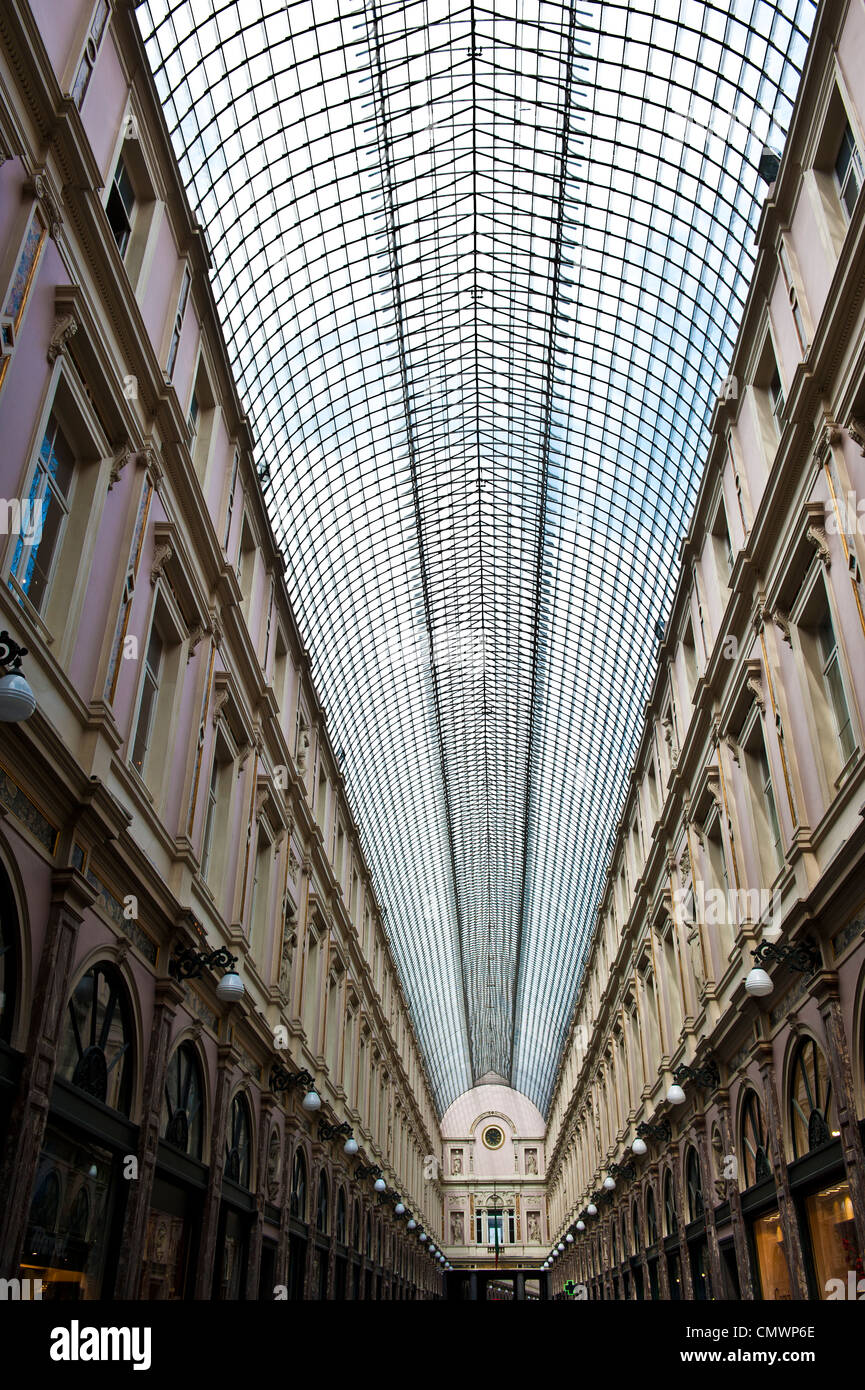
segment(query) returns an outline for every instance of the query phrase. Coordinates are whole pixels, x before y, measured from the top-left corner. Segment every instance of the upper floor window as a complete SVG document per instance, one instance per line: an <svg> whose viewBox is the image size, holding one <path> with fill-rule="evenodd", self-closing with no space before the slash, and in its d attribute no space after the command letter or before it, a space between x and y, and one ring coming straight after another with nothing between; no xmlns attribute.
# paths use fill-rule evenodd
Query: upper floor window
<svg viewBox="0 0 865 1390"><path fill-rule="evenodd" d="M42 611L50 587L61 546L69 512L76 465L75 453L53 411L50 416L37 460L28 498L27 526L22 525L12 562L12 574L37 611Z"/></svg>
<svg viewBox="0 0 865 1390"><path fill-rule="evenodd" d="M830 607L827 587L822 574L818 573L813 585L805 589L801 611L796 614L795 638L800 646L815 735L813 748L821 755L818 766L826 781L824 793L830 801L834 794L832 785L840 775L856 749L857 739L846 691L844 661Z"/></svg>
<svg viewBox="0 0 865 1390"><path fill-rule="evenodd" d="M81 109L95 66L102 40L107 29L109 16L109 7L108 0L98 0L74 82L71 94L77 109Z"/></svg>
<svg viewBox="0 0 865 1390"><path fill-rule="evenodd" d="M778 245L778 251L779 261L791 311L801 350L806 354L808 347L808 336L794 276L790 258L785 242L782 238Z"/></svg>
<svg viewBox="0 0 865 1390"><path fill-rule="evenodd" d="M252 1130L249 1108L244 1096L237 1093L232 1101L225 1142L225 1176L245 1188L250 1188L251 1166Z"/></svg>
<svg viewBox="0 0 865 1390"><path fill-rule="evenodd" d="M191 276L188 266L184 271L180 294L173 327L166 370L169 376L173 374L191 285Z"/></svg>
<svg viewBox="0 0 865 1390"><path fill-rule="evenodd" d="M116 165L106 206L106 212L111 230L121 256L125 257L130 242L136 202L134 190L126 161L121 152Z"/></svg>
<svg viewBox="0 0 865 1390"><path fill-rule="evenodd" d="M165 648L163 639L154 621L151 628L145 658L141 693L133 745L132 762L138 772L143 775L144 767L151 741L155 720Z"/></svg>
<svg viewBox="0 0 865 1390"><path fill-rule="evenodd" d="M780 435L783 425L783 418L785 407L785 393L778 368L776 364L770 378L768 388L775 424Z"/></svg>
<svg viewBox="0 0 865 1390"><path fill-rule="evenodd" d="M861 155L857 147L849 121L845 122L834 165L834 171L841 203L848 219L852 217L855 206L863 181L863 164Z"/></svg>
<svg viewBox="0 0 865 1390"><path fill-rule="evenodd" d="M855 749L855 740L841 672L837 641L831 616L827 605L817 632L822 661L822 671L828 703L832 711L841 752L842 763L846 763Z"/></svg>

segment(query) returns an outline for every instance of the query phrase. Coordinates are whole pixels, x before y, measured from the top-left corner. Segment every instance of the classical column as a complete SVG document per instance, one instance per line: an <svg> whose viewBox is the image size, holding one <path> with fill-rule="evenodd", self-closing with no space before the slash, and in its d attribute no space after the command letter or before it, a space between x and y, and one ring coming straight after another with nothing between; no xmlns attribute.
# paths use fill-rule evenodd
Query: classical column
<svg viewBox="0 0 865 1390"><path fill-rule="evenodd" d="M144 1080L143 1104L137 1155L137 1179L130 1183L126 1204L114 1292L115 1299L133 1299L138 1298L153 1183L155 1174L165 1078L172 1027L178 1006L184 999L183 988L172 978L166 975L154 982L154 1005Z"/></svg>
<svg viewBox="0 0 865 1390"><path fill-rule="evenodd" d="M694 1127L699 1161L702 1173L702 1189L704 1196L703 1204L711 1280L715 1298L719 1297L723 1284L720 1252L715 1221L714 1204L715 1190L707 1139L705 1115L695 1116Z"/></svg>
<svg viewBox="0 0 865 1390"><path fill-rule="evenodd" d="M859 1250L865 1255L865 1154L857 1114L855 1086L848 1042L840 1002L837 971L822 971L814 988L825 1030L827 1059L835 1100L835 1107L851 1199Z"/></svg>
<svg viewBox="0 0 865 1390"><path fill-rule="evenodd" d="M194 1293L196 1300L211 1300L214 1269L224 1168L224 1149L234 1071L241 1059L232 1044L222 1043L218 1048L217 1080L212 1127L208 1181L203 1207L200 1243Z"/></svg>
<svg viewBox="0 0 865 1390"><path fill-rule="evenodd" d="M774 1077L773 1049L770 1043L763 1041L754 1046L753 1055L758 1065L763 1085L770 1153L784 1243L794 1299L808 1300L808 1287L805 1272L803 1252L793 1198L791 1192L785 1154L783 1129Z"/></svg>
<svg viewBox="0 0 865 1390"><path fill-rule="evenodd" d="M740 1189L736 1180L728 1179L726 1188L729 1205L741 1299L745 1301L753 1301L755 1297L751 1263L748 1251L747 1236L742 1210ZM735 1148L733 1139L728 1089L722 1088L716 1094L721 1135L725 1153L733 1156Z"/></svg>
<svg viewBox="0 0 865 1390"><path fill-rule="evenodd" d="M684 1196L680 1165L679 1143L673 1143L669 1150L673 1183L674 1199L677 1216L680 1264L684 1299L688 1301L694 1301L694 1294L689 1252L685 1234L686 1225Z"/></svg>
<svg viewBox="0 0 865 1390"><path fill-rule="evenodd" d="M4 1195L0 1224L0 1269L4 1278L17 1276L46 1125L56 1065L58 1041L64 1021L78 934L84 911L95 899L96 891L76 869L69 867L53 872L48 918L35 986L27 1043L16 1098L11 1112L0 1172L0 1190Z"/></svg>
<svg viewBox="0 0 865 1390"><path fill-rule="evenodd" d="M667 1260L664 1248L664 1239L662 1234L664 1209L663 1200L663 1190L660 1175L660 1166L657 1161L652 1163L648 1171L648 1178L650 1189L653 1195L656 1224L658 1231L658 1249L657 1266L660 1301L670 1301L671 1297Z"/></svg>

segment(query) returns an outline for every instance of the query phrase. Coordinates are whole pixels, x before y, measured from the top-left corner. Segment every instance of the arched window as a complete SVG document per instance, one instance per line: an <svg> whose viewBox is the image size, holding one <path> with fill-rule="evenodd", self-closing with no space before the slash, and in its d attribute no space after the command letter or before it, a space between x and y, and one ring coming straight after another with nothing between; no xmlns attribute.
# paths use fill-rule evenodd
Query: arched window
<svg viewBox="0 0 865 1390"><path fill-rule="evenodd" d="M358 1202L355 1202L353 1209L352 1232L352 1246L360 1252L361 1246L361 1236L360 1207Z"/></svg>
<svg viewBox="0 0 865 1390"><path fill-rule="evenodd" d="M180 1044L172 1055L167 1066L164 1086L160 1132L167 1143L197 1159L201 1159L203 1150L203 1084L200 1064L196 1050L192 1043L187 1041Z"/></svg>
<svg viewBox="0 0 865 1390"><path fill-rule="evenodd" d="M651 1246L658 1242L657 1214L653 1189L650 1187L647 1192L646 1199L646 1237L647 1245Z"/></svg>
<svg viewBox="0 0 865 1390"><path fill-rule="evenodd" d="M295 1155L293 1168L290 1204L291 1215L301 1222L305 1222L307 1218L307 1168L303 1151L298 1149Z"/></svg>
<svg viewBox="0 0 865 1390"><path fill-rule="evenodd" d="M627 1259L631 1252L628 1228L628 1222L627 1213L623 1210L621 1218L622 1259Z"/></svg>
<svg viewBox="0 0 865 1390"><path fill-rule="evenodd" d="M20 971L19 958L19 924L14 895L6 872L0 866L0 1039L10 1042L17 1004Z"/></svg>
<svg viewBox="0 0 865 1390"><path fill-rule="evenodd" d="M347 1221L346 1202L344 1189L340 1188L337 1196L336 1217L336 1240L342 1245L348 1245L348 1240Z"/></svg>
<svg viewBox="0 0 865 1390"><path fill-rule="evenodd" d="M672 1177L668 1170L665 1176L664 1183L664 1233L667 1237L676 1235L678 1231L678 1225L676 1209L673 1192Z"/></svg>
<svg viewBox="0 0 865 1390"><path fill-rule="evenodd" d="M225 1144L225 1176L245 1188L250 1188L251 1164L251 1122L249 1108L244 1096L239 1093L232 1100Z"/></svg>
<svg viewBox="0 0 865 1390"><path fill-rule="evenodd" d="M743 1159L745 1181L744 1185L747 1189L773 1174L768 1156L768 1144L760 1100L755 1090L749 1089L745 1097L741 1114L741 1148Z"/></svg>
<svg viewBox="0 0 865 1390"><path fill-rule="evenodd" d="M371 1213L368 1213L366 1221L365 1250L366 1258L372 1259L372 1230Z"/></svg>
<svg viewBox="0 0 865 1390"><path fill-rule="evenodd" d="M635 1256L639 1255L642 1245L640 1230L640 1222L638 1206L636 1200L632 1207L632 1249Z"/></svg>
<svg viewBox="0 0 865 1390"><path fill-rule="evenodd" d="M616 1226L614 1221L611 1225L611 1254L612 1264L616 1266L619 1262Z"/></svg>
<svg viewBox="0 0 865 1390"><path fill-rule="evenodd" d="M327 1176L323 1171L319 1177L316 1224L318 1231L323 1234L328 1234L329 1216L329 1193Z"/></svg>
<svg viewBox="0 0 865 1390"><path fill-rule="evenodd" d="M704 1213L704 1204L702 1188L702 1180L699 1159L696 1151L693 1147L688 1150L686 1161L686 1183L688 1200L689 1218L692 1221L699 1219Z"/></svg>
<svg viewBox="0 0 865 1390"><path fill-rule="evenodd" d="M101 1102L128 1115L131 1103L132 1083L132 1024L128 994L120 973L114 963L103 961L96 964L81 977L68 1002L67 1017L61 1045L59 1074L74 1085Z"/></svg>
<svg viewBox="0 0 865 1390"><path fill-rule="evenodd" d="M799 1157L831 1141L835 1124L834 1103L831 1083L825 1056L813 1038L805 1037L799 1044L794 1055L791 1073L789 1107L794 1156Z"/></svg>

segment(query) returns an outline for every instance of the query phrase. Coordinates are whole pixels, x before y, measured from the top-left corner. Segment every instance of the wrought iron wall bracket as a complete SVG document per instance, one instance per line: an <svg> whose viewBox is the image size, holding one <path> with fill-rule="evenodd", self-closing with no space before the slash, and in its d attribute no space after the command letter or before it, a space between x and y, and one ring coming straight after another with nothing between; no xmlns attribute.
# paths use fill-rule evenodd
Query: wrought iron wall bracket
<svg viewBox="0 0 865 1390"><path fill-rule="evenodd" d="M809 975L814 974L821 968L822 960L820 950L813 938L808 937L799 942L792 944L763 941L752 953L756 966L763 966L771 961L788 964L792 970Z"/></svg>

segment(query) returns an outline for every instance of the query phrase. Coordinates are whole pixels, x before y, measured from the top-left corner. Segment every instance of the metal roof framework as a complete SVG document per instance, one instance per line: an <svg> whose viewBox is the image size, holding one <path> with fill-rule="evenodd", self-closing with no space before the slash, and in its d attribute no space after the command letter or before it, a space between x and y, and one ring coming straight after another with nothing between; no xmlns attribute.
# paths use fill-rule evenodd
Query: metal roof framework
<svg viewBox="0 0 865 1390"><path fill-rule="evenodd" d="M814 0L639 0L635 3L418 0L143 0L137 16L189 197L213 248L212 284L235 372L259 442L263 482L296 605L387 913L389 933L441 1110L492 1069L546 1110L586 951L654 665L656 623L667 611L708 442L708 423L745 303L760 196L756 167L765 143L782 149L814 16Z"/></svg>

